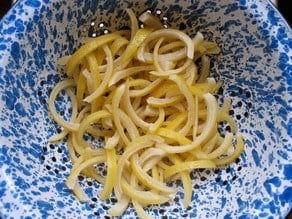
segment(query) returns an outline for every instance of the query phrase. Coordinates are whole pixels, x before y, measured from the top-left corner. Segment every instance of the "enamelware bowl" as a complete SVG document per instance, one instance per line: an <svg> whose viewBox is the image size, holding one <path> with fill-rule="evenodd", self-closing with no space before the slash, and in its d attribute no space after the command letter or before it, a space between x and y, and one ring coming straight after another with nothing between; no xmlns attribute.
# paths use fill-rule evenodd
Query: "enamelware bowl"
<svg viewBox="0 0 292 219"><path fill-rule="evenodd" d="M217 42L221 50L220 54L212 57L212 72L218 73L217 78L224 81L222 95L232 100L232 115L239 127L239 131L245 136L245 152L230 166L214 170L201 170L193 173L193 199L190 206L186 208L181 204L182 192L177 192L173 202L147 207L146 211L155 218L285 218L292 206L292 65L292 31L276 9L268 1L260 0L220 0L216 1L206 0L180 1L175 0L149 1L132 0L128 1L111 0L107 1L77 0L25 0L17 2L0 23L0 153L0 218L109 218L107 211L117 200L113 197L103 202L98 195L101 185L80 175L79 181L91 200L87 203L80 203L65 184L72 165L67 152L66 142L51 143L47 140L61 129L53 120L48 111L48 99L50 92L57 82L65 77L62 67L58 65L59 57L71 54L81 45L85 38L117 30L130 25L125 9L132 8L137 15L149 9L168 26L180 29L192 36L199 30L207 39ZM133 218L137 216L131 204L121 218ZM181 188L179 180L176 185Z"/></svg>

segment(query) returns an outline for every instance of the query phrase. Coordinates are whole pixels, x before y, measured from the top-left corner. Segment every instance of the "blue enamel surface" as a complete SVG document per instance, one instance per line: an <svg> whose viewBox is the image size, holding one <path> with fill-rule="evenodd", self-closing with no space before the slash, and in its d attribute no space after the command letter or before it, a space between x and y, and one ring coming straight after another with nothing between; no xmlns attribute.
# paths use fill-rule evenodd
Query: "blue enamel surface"
<svg viewBox="0 0 292 219"><path fill-rule="evenodd" d="M101 218L107 215L107 210L114 202L114 198L101 202L97 194L101 186L85 178L79 180L81 185L92 200L88 203L79 203L65 184L71 165L64 142L49 145L48 140L59 128L52 120L48 113L47 101L51 89L63 77L61 68L56 64L59 57L70 54L81 44L83 37L87 37L91 22L104 23L104 28L111 31L130 24L123 8L132 7L137 14L149 9L154 12L160 10L160 17L166 16L168 26L184 29L191 35L200 30L209 39L217 42L222 51L220 55L212 58L214 65L211 70L218 73L220 79L224 80L224 94L233 100L234 115L245 138L246 148L239 161L228 167L217 170L206 170L193 173L193 201L189 207L185 208L180 201L183 196L181 191L177 192L174 202L159 206L151 206L146 209L152 215L158 218L165 216L171 218L284 218L292 206L292 32L277 11L267 1L239 0L225 0L213 1L209 0L179 1L174 0L144 1L135 0L130 2L114 0L106 1L74 0L70 1L44 0L24 0L18 2L0 23L0 195L0 218ZM122 218L136 218L136 213L130 205ZM61 104L60 110L67 107ZM181 182L173 182L179 186Z"/></svg>

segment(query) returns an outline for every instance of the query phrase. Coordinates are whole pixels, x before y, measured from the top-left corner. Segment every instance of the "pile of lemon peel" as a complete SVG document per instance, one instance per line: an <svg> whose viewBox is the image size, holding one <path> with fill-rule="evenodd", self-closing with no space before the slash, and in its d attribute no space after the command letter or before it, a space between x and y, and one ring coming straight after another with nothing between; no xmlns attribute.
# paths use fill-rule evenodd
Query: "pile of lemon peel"
<svg viewBox="0 0 292 219"><path fill-rule="evenodd" d="M50 94L49 109L54 120L63 127L63 131L49 139L56 142L67 136L68 149L73 166L65 185L73 191L80 201L88 201L89 199L78 183L78 175L82 174L103 184L103 189L99 195L103 201L113 195L119 200L108 212L113 216L120 216L131 202L140 218L150 218L143 207L154 204L160 204L170 201L177 190L166 183L181 178L184 191L183 205L188 206L192 198L192 180L189 173L195 169L210 168L229 164L239 157L244 148L243 137L237 133L237 126L228 113L232 103L227 99L221 108L214 96L223 83L209 77L210 67L209 55L221 52L216 43L206 41L200 31L192 38L185 33L175 29L164 29L157 18L146 12L139 17L144 24L142 29L133 11L127 9L131 22L131 30L118 31L91 39L70 56L61 58L60 63L66 64L65 70L68 78L57 84ZM72 111L70 120L65 120L56 110L55 101L61 90L66 90L71 101ZM93 146L91 141L85 139L83 135L89 135L96 139L103 138L103 145L98 148ZM94 167L101 163L106 164L107 176L99 175ZM219 133L219 122L227 122L231 128L231 132ZM232 144L236 137L236 145ZM196 66L201 61L201 67Z"/></svg>

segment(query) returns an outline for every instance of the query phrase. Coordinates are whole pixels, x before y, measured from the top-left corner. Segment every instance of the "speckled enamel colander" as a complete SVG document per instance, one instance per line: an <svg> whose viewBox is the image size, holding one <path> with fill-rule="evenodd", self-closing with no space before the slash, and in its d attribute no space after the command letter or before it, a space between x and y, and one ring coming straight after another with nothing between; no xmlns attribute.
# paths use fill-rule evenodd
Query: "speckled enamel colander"
<svg viewBox="0 0 292 219"><path fill-rule="evenodd" d="M54 85L65 76L57 63L59 57L70 54L77 49L85 36L105 33L130 25L124 9L131 8L138 14L149 9L168 26L182 29L192 36L199 30L206 38L217 42L222 51L220 55L212 57L212 72L218 72L217 78L224 81L223 91L219 95L230 97L232 101L232 115L238 123L240 132L245 136L246 150L231 166L214 170L200 170L192 173L193 187L193 199L189 207L184 208L181 201L183 195L180 190L174 198L174 202L147 207L146 211L156 218L285 218L292 205L292 31L274 7L268 1L238 0L195 0L189 1L167 0L136 0L130 1L108 0L21 0L13 7L0 23L0 149L0 218L110 218L107 211L117 200L113 197L103 202L99 199L97 192L101 186L97 183L84 177L79 177L79 181L91 200L87 203L80 203L66 186L65 182L71 167L71 162L68 155L65 142L49 144L48 139L61 128L54 123L48 112L48 96ZM131 204L121 218L133 218L137 216ZM178 188L182 188L180 181L176 181Z"/></svg>

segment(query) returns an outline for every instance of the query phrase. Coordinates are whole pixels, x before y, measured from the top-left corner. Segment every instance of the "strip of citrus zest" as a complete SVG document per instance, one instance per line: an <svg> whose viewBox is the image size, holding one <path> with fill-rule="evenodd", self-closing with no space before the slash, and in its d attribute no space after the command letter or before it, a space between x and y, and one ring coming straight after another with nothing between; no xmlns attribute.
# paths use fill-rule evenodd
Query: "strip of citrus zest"
<svg viewBox="0 0 292 219"><path fill-rule="evenodd" d="M110 195L114 187L116 179L117 173L117 158L116 153L114 149L106 149L106 153L107 161L106 159L107 165L107 174L104 189L102 193L101 198L103 200L107 199Z"/></svg>
<svg viewBox="0 0 292 219"><path fill-rule="evenodd" d="M85 44L78 49L69 59L66 65L66 69L65 70L68 76L71 76L76 69L76 68L81 62L85 57L88 54L100 47L118 38L119 36L120 35L113 33L109 33L111 34L104 35L94 39Z"/></svg>

